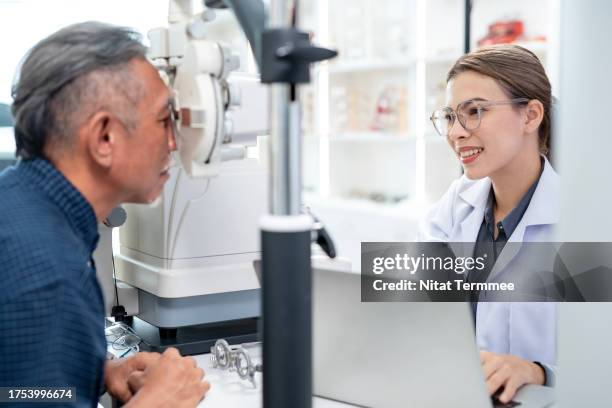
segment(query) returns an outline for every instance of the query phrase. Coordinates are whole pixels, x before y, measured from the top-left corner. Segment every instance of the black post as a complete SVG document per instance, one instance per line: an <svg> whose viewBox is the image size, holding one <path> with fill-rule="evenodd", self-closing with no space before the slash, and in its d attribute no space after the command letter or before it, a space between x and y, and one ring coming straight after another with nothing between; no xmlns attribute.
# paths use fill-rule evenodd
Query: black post
<svg viewBox="0 0 612 408"><path fill-rule="evenodd" d="M251 7L263 11L263 2L252 0L225 0L234 11L251 42L259 65L262 83L270 84L270 164L271 214L263 217L261 221L262 276L263 374L263 407L268 408L310 408L312 403L311 263L310 263L314 224L312 216L301 214L301 133L299 103L296 99L298 85L310 83L310 64L335 57L338 53L311 44L309 35L295 27L297 20L297 1L293 2L293 13L288 15L287 0L271 0L270 5L270 19L265 30L262 26L264 12L250 13ZM333 254L333 245L327 249L329 254Z"/></svg>
<svg viewBox="0 0 612 408"><path fill-rule="evenodd" d="M311 363L312 359L311 340L311 279L310 260L311 230L288 232L271 231L264 223L262 227L262 284L263 356L263 407L268 408L310 408L312 397L312 378Z"/></svg>

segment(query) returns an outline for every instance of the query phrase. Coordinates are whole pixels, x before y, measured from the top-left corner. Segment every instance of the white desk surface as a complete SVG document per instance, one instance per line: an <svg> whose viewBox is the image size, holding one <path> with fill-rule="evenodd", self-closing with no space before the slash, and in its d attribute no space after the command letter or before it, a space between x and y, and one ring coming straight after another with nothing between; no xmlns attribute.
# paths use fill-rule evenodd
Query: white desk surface
<svg viewBox="0 0 612 408"><path fill-rule="evenodd" d="M213 368L209 353L202 355L194 356L199 366L205 370L207 379L212 385L206 397L200 404L199 408L262 408L262 373L256 373L257 388L253 388L249 381L241 380L235 372ZM515 400L521 402L520 408L549 408L554 406L541 403L542 400L546 400L554 390L547 387L529 385L520 389ZM313 408L346 408L355 406L321 398L313 397ZM251 357L257 361L256 355Z"/></svg>
<svg viewBox="0 0 612 408"><path fill-rule="evenodd" d="M253 388L250 382L246 380L241 380L235 372L213 368L209 353L202 355L194 356L199 366L205 370L206 374L206 378L211 384L211 388L207 394L206 398L200 403L199 408L262 408L262 373L256 373L257 388ZM316 397L313 397L313 408L340 408L355 407L352 405L338 402Z"/></svg>

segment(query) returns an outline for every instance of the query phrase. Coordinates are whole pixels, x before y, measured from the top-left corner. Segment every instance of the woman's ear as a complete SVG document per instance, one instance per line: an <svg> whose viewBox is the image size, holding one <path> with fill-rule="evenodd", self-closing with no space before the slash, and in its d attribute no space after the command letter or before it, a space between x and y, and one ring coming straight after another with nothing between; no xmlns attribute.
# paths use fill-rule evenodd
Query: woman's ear
<svg viewBox="0 0 612 408"><path fill-rule="evenodd" d="M543 120L544 116L544 107L541 101L533 99L529 101L525 108L526 118L525 124L526 126L526 130L530 133L538 131L539 127Z"/></svg>

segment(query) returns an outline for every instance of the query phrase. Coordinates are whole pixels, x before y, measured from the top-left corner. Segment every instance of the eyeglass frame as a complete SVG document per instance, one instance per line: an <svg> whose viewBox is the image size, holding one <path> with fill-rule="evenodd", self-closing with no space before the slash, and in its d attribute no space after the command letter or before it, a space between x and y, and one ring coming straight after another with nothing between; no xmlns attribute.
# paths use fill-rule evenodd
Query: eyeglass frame
<svg viewBox="0 0 612 408"><path fill-rule="evenodd" d="M453 126L456 119L466 131L474 131L480 127L482 120L482 109L488 107L492 106L516 104L527 104L532 99L520 97L522 98L515 98L503 101L491 101L480 99L470 99L459 103L455 110L449 107L440 108L433 111L429 119L437 133L442 137L447 138L450 130ZM468 104L469 103L479 103L487 106L477 105L478 122L476 126L472 128L468 128L457 113L462 105ZM449 124L448 130L445 135L439 130L435 124L435 120L434 115L440 111L450 111L451 120Z"/></svg>
<svg viewBox="0 0 612 408"><path fill-rule="evenodd" d="M129 353L137 353L141 350L139 346L143 341L134 331L131 327L122 322L117 322L105 328L105 336L108 344L111 346L113 350L121 351L125 350L125 352L117 357L118 358L124 357ZM130 345L125 343L128 338L132 338L134 343Z"/></svg>
<svg viewBox="0 0 612 408"><path fill-rule="evenodd" d="M174 134L174 136L178 141L180 134L180 128L182 120L181 113L177 106L178 104L175 96L172 96L169 100L168 105L169 119L171 123L171 129Z"/></svg>
<svg viewBox="0 0 612 408"><path fill-rule="evenodd" d="M211 348L211 359L214 368L228 369L231 371L235 371L242 380L249 380L254 388L258 387L255 378L255 373L264 371L262 365L253 363L249 354L244 347L256 343L249 343L238 345L231 345L224 339L218 339ZM243 366L241 363L247 363Z"/></svg>

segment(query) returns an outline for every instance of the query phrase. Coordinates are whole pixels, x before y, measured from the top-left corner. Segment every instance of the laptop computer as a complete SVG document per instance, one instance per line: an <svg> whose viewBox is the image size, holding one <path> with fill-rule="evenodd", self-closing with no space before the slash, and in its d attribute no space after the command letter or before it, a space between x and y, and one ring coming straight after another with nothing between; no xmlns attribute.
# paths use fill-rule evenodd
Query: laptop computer
<svg viewBox="0 0 612 408"><path fill-rule="evenodd" d="M313 268L313 346L314 394L321 397L349 403L357 406L382 408L431 407L475 408L493 406L485 385L475 340L473 324L468 305L464 303L361 303L360 274ZM522 406L547 406L545 402L536 405L528 404ZM519 406L520 402L507 406Z"/></svg>

